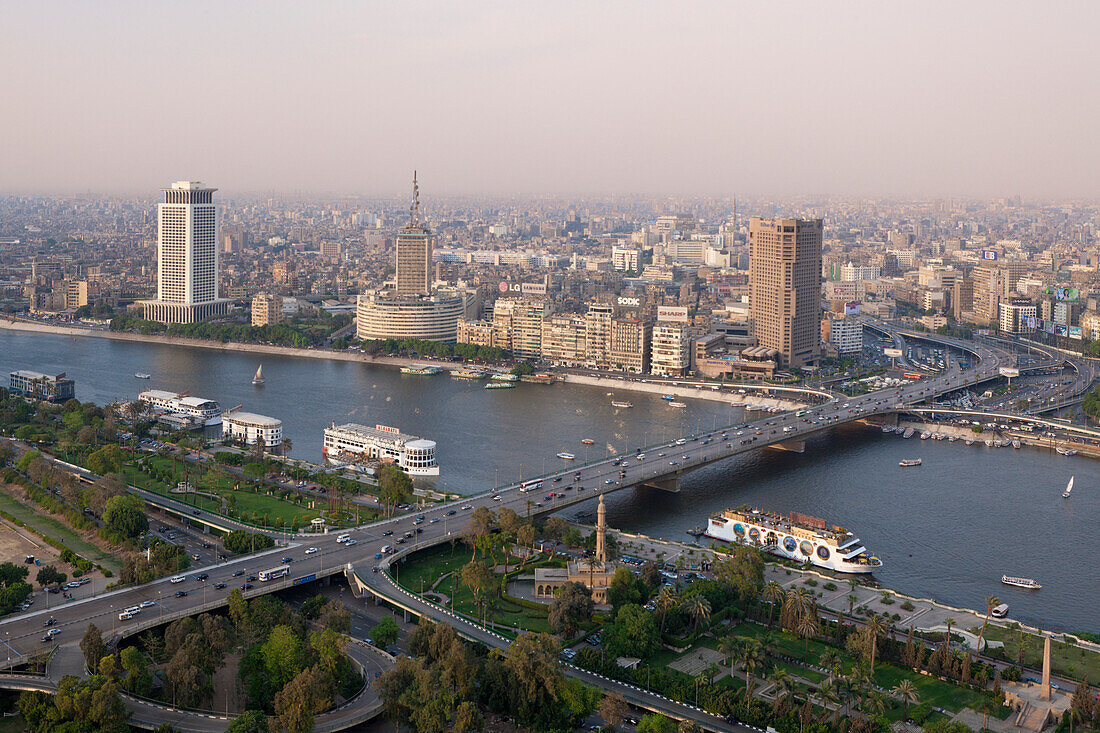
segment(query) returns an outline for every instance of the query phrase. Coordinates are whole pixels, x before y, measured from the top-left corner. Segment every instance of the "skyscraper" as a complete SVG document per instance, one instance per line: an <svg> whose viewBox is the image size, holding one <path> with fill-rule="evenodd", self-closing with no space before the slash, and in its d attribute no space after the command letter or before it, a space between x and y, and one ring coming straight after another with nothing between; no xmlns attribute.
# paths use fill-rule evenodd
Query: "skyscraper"
<svg viewBox="0 0 1100 733"><path fill-rule="evenodd" d="M396 235L396 296L401 297L429 296L431 291L432 244L430 231L419 222L417 177L414 171L413 199L410 209L410 223Z"/></svg>
<svg viewBox="0 0 1100 733"><path fill-rule="evenodd" d="M755 335L760 345L778 350L785 367L799 367L816 362L820 352L820 289L823 225L822 219L766 219L754 217L750 222L750 303Z"/></svg>
<svg viewBox="0 0 1100 733"><path fill-rule="evenodd" d="M145 319L166 323L191 323L227 313L228 301L219 297L218 217L212 194L218 189L205 187L201 182L177 181L164 190L164 202L158 205L158 292L156 300L143 302Z"/></svg>

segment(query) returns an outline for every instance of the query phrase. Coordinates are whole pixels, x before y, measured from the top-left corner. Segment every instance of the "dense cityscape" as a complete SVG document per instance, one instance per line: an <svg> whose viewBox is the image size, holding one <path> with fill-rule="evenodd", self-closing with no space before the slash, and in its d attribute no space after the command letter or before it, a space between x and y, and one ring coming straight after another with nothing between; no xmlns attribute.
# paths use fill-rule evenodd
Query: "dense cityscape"
<svg viewBox="0 0 1100 733"><path fill-rule="evenodd" d="M208 7L192 18L135 6L113 23L80 10L10 8L16 108L0 122L0 137L19 143L0 151L0 597L0 733L271 732L938 733L1100 730L1100 593L1092 550L1100 543L1100 216L1088 76L1093 8L892 9L620 6L596 8L275 6Z"/></svg>

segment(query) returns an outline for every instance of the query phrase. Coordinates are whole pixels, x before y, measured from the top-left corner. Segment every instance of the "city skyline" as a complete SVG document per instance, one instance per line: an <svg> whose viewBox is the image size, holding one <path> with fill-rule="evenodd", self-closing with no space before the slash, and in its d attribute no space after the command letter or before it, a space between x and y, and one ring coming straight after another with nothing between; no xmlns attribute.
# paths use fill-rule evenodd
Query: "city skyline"
<svg viewBox="0 0 1100 733"><path fill-rule="evenodd" d="M7 192L141 192L182 176L217 181L222 190L399 194L411 166L420 168L436 197L468 193L785 194L1096 197L1092 173L1100 162L1092 126L1100 101L1085 92L1095 60L1088 34L1100 16L1095 4L1067 3L1041 7L1020 3L927 4L894 9L855 3L766 7L744 4L556 6L546 9L497 4L460 10L430 4L377 7L210 6L193 17L170 17L168 8L120 3L102 13L78 5L7 9L4 16L23 31L3 51L18 105L0 123L0 135L21 142L0 152L0 190ZM186 54L189 74L173 73L169 61ZM181 100L198 95L203 105L181 105Z"/></svg>

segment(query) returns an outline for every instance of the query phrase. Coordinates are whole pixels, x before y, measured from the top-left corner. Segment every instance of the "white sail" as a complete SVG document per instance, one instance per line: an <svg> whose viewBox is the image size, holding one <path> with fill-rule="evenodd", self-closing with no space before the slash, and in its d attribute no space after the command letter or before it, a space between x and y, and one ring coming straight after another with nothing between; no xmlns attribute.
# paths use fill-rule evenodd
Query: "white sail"
<svg viewBox="0 0 1100 733"><path fill-rule="evenodd" d="M1074 476L1072 476L1068 483L1066 488L1062 496L1067 499L1070 495L1074 484Z"/></svg>
<svg viewBox="0 0 1100 733"><path fill-rule="evenodd" d="M262 363L258 367L254 377L252 381L253 384L261 384L265 381L262 372Z"/></svg>

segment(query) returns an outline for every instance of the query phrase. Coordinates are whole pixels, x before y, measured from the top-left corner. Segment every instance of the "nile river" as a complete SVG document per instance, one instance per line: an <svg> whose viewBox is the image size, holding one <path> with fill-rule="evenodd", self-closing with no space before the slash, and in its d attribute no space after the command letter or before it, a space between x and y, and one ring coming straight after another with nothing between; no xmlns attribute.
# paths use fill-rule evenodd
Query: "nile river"
<svg viewBox="0 0 1100 733"><path fill-rule="evenodd" d="M708 514L745 502L773 510L807 512L853 529L885 564L876 577L889 588L958 606L984 609L985 597L994 593L1010 605L1012 618L1060 630L1100 631L1100 595L1095 551L1100 545L1100 468L1094 460L1035 449L999 449L881 435L879 430L851 425L809 442L805 454L758 451L708 467L685 477L680 494L630 489L608 497L608 520L612 527L688 542L686 530L705 523ZM467 494L563 466L556 452L573 452L580 461L742 420L742 411L717 402L688 400L686 409L671 408L656 395L622 392L613 398L633 402L633 409L614 409L606 389L577 386L523 384L513 390L494 390L446 376L420 377L402 375L395 369L339 361L215 351L175 346L0 330L0 368L69 373L76 381L78 399L100 403L133 398L143 389L190 390L192 394L281 419L295 457L319 462L322 428L334 423L386 424L437 442L441 488ZM1034 577L1045 586L1038 592L1002 586L1001 573ZM567 517L589 518L593 507L581 505L565 511ZM1077 475L1073 498L1065 501L1060 495L1070 475ZM267 383L260 388L249 383L261 360ZM901 469L899 459L922 457L921 467ZM152 374L150 381L133 378L135 371Z"/></svg>

